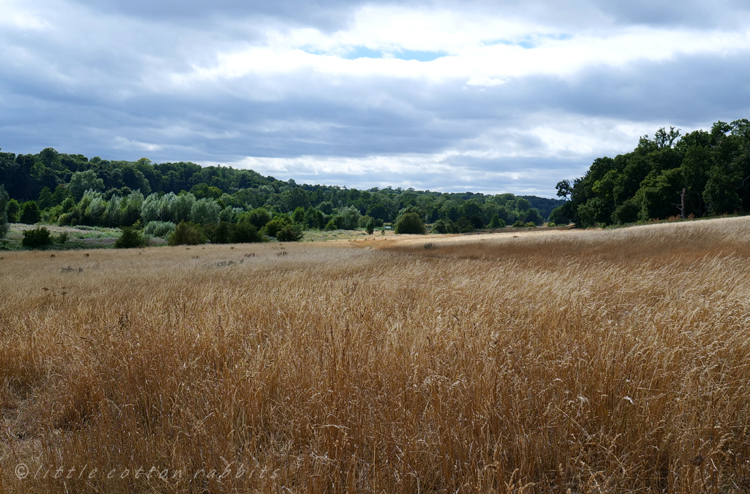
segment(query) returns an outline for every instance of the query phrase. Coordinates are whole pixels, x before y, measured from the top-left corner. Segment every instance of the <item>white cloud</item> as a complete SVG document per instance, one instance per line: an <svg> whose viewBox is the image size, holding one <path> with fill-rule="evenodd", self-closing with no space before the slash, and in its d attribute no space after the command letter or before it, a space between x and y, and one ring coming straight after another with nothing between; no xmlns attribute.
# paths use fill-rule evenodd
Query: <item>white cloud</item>
<svg viewBox="0 0 750 494"><path fill-rule="evenodd" d="M750 75L750 38L746 11L729 1L648 3L635 0L575 0L562 9L556 0L431 2L316 2L314 6L286 1L263 4L218 0L217 5L191 0L155 2L149 1L0 0L0 85L2 148L12 152L37 152L48 145L68 146L60 151L137 159L146 151L152 160L236 163L296 179L345 184L421 184L434 188L541 190L551 195L557 179L577 175L597 156L627 152L636 145L638 136L672 124L690 130L719 119L729 120L750 109L750 99L743 83Z"/></svg>

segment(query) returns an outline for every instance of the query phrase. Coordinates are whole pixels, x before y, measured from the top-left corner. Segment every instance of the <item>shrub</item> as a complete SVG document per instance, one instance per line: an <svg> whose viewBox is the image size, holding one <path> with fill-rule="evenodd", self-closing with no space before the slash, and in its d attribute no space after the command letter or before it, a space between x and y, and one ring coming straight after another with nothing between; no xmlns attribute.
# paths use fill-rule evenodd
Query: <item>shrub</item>
<svg viewBox="0 0 750 494"><path fill-rule="evenodd" d="M525 214L521 214L523 219L526 223L534 223L535 226L543 224L544 220L539 211L535 208L530 208L532 209L527 210Z"/></svg>
<svg viewBox="0 0 750 494"><path fill-rule="evenodd" d="M270 221L266 224L265 229L267 235L271 236L276 237L279 230L280 230L286 226L290 226L291 222L287 216L279 216Z"/></svg>
<svg viewBox="0 0 750 494"><path fill-rule="evenodd" d="M50 231L45 227L37 227L39 228L24 231L23 233L22 246L34 249L46 246L52 244L52 237Z"/></svg>
<svg viewBox="0 0 750 494"><path fill-rule="evenodd" d="M472 215L468 217L468 218L475 230L476 229L484 229L485 227L484 223L479 215Z"/></svg>
<svg viewBox="0 0 750 494"><path fill-rule="evenodd" d="M407 213L401 216L395 226L395 233L400 234L425 234L426 230L422 221L418 214L413 212L411 213Z"/></svg>
<svg viewBox="0 0 750 494"><path fill-rule="evenodd" d="M20 223L30 224L34 224L38 223L41 219L41 213L37 204L35 201L29 201L24 203L21 211L20 218Z"/></svg>
<svg viewBox="0 0 750 494"><path fill-rule="evenodd" d="M313 208L308 208L307 213L306 211L304 221L309 228L322 229L326 226L325 217L323 213L317 209Z"/></svg>
<svg viewBox="0 0 750 494"><path fill-rule="evenodd" d="M350 230L354 230L357 228L361 216L359 210L353 206L348 206L350 207L340 209L333 219L338 229Z"/></svg>
<svg viewBox="0 0 750 494"><path fill-rule="evenodd" d="M8 220L9 214L8 216L9 197L3 185L0 185L0 238L2 238L6 235L9 230Z"/></svg>
<svg viewBox="0 0 750 494"><path fill-rule="evenodd" d="M493 216L489 225L489 227L494 229L499 228L503 228L507 225L506 224L505 220L500 218L497 214L493 215Z"/></svg>
<svg viewBox="0 0 750 494"><path fill-rule="evenodd" d="M530 221L525 224L526 227L532 228L536 227L536 225L535 223Z"/></svg>
<svg viewBox="0 0 750 494"><path fill-rule="evenodd" d="M174 232L169 236L168 244L172 246L181 245L196 245L204 242L203 235L199 229L195 224L182 221L176 227Z"/></svg>
<svg viewBox="0 0 750 494"><path fill-rule="evenodd" d="M256 243L265 241L265 239L254 225L248 221L242 221L234 226L232 238L232 242L237 243Z"/></svg>
<svg viewBox="0 0 750 494"><path fill-rule="evenodd" d="M67 242L69 238L69 234L66 232L59 232L59 233L54 239L55 243L61 244L61 245L66 243Z"/></svg>
<svg viewBox="0 0 750 494"><path fill-rule="evenodd" d="M633 223L638 221L638 216L641 210L640 206L631 200L627 200L615 209L611 216L614 223L621 224Z"/></svg>
<svg viewBox="0 0 750 494"><path fill-rule="evenodd" d="M440 219L435 222L432 227L431 233L442 234L453 233L457 233L458 231L455 225L451 220L446 218L447 219Z"/></svg>
<svg viewBox="0 0 750 494"><path fill-rule="evenodd" d="M372 235L374 231L375 225L375 220L371 217L370 216L365 226L366 233L369 235Z"/></svg>
<svg viewBox="0 0 750 494"><path fill-rule="evenodd" d="M277 240L284 242L299 241L303 237L303 233L298 225L284 225L281 229L277 231L276 236Z"/></svg>
<svg viewBox="0 0 750 494"><path fill-rule="evenodd" d="M145 246L146 242L139 227L139 223L137 221L135 226L121 227L120 229L122 233L113 246L116 248L139 248Z"/></svg>
<svg viewBox="0 0 750 494"><path fill-rule="evenodd" d="M152 237L165 238L172 234L175 230L176 226L173 222L167 221L151 221L145 225L144 230L144 234Z"/></svg>
<svg viewBox="0 0 750 494"><path fill-rule="evenodd" d="M233 231L233 225L225 221L221 221L218 225L204 224L204 231L211 243L222 244L230 243Z"/></svg>
<svg viewBox="0 0 750 494"><path fill-rule="evenodd" d="M8 221L11 223L15 223L19 222L21 205L14 199L10 199L7 204L7 209Z"/></svg>
<svg viewBox="0 0 750 494"><path fill-rule="evenodd" d="M526 225L522 220L518 220L512 225L514 228L518 228L525 227Z"/></svg>
<svg viewBox="0 0 750 494"><path fill-rule="evenodd" d="M475 229L474 225L467 216L463 216L457 219L455 224L456 228L459 233L466 233L473 232Z"/></svg>
<svg viewBox="0 0 750 494"><path fill-rule="evenodd" d="M328 231L332 231L337 229L337 227L335 221L332 219L328 221L328 222L325 226L325 230Z"/></svg>

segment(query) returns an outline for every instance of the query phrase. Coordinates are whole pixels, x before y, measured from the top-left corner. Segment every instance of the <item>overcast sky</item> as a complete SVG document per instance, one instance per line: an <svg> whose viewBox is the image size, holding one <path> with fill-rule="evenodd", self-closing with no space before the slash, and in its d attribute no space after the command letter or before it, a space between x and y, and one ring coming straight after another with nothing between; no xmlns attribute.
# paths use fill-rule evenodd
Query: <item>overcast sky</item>
<svg viewBox="0 0 750 494"><path fill-rule="evenodd" d="M557 181L582 175L596 157L632 151L640 136L673 125L686 131L709 127L714 121L750 118L750 3L745 0L681 1L626 0L422 1L292 0L0 0L0 148L7 152L34 153L51 146L61 152L128 160L149 157L153 162L182 161L250 168L283 180L364 188L387 185L446 191L509 192L553 197Z"/></svg>

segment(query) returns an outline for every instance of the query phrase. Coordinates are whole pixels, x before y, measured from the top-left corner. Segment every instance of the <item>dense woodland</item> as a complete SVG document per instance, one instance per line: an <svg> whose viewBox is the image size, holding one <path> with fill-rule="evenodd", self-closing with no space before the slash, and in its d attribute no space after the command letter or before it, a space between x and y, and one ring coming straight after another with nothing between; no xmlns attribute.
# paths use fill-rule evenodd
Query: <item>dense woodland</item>
<svg viewBox="0 0 750 494"><path fill-rule="evenodd" d="M551 214L550 220L565 223L571 220L581 227L630 223L675 217L699 217L750 212L750 121L743 119L729 124L719 121L708 131L699 130L683 135L673 127L669 131L659 128L653 139L643 136L634 151L611 158L605 157L596 159L586 174L572 182L565 180L557 184L558 195L568 201Z"/></svg>
<svg viewBox="0 0 750 494"><path fill-rule="evenodd" d="M98 157L89 159L81 155L61 154L50 147L34 155L0 154L0 182L7 192L7 218L11 222L120 227L139 225L150 236L169 236L180 222L199 224L208 238L213 238L216 228L247 222L272 237L284 225L300 231L307 229L348 229L380 227L386 223L394 223L405 214L416 214L425 223L433 223L438 232L463 232L490 226L497 227L516 222L542 224L552 210L562 204L562 200L509 194L489 195L477 193L445 193L396 188L361 190L321 185L297 185L293 179L286 182L248 170L219 166L202 167L188 162L154 164L146 157L134 162L104 160ZM227 240L227 234L218 233L217 241Z"/></svg>

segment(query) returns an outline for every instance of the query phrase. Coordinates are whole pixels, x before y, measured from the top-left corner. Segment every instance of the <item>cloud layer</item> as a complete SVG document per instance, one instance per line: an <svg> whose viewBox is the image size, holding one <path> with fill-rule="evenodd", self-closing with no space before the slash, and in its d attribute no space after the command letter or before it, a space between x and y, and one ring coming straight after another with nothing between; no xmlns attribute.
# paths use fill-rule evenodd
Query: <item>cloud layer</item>
<svg viewBox="0 0 750 494"><path fill-rule="evenodd" d="M186 160L246 166L282 179L362 187L393 185L436 190L532 193L552 197L556 181L581 175L595 157L626 152L634 147L639 136L673 124L687 131L750 116L750 37L748 8L739 2L660 2L599 0L507 2L488 1L328 2L222 0L209 4L192 0L146 1L0 0L0 129L0 148L25 154L51 146L61 151L117 159L148 157L156 162Z"/></svg>

